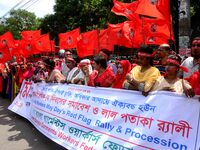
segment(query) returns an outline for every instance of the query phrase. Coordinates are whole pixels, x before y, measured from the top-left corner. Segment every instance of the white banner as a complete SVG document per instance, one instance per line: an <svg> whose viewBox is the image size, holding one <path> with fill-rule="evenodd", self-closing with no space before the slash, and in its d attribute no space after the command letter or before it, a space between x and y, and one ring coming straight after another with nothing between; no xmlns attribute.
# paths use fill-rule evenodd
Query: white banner
<svg viewBox="0 0 200 150"><path fill-rule="evenodd" d="M199 150L200 132L200 104L197 99L189 99L184 96L177 95L169 92L156 92L152 93L147 97L142 96L139 92L106 88L98 88L83 86L59 84L35 83L24 81L22 86L18 95L9 107L9 109L27 119L43 134L59 144L70 150L146 150L150 149L163 150L172 150L176 149L181 150Z"/></svg>

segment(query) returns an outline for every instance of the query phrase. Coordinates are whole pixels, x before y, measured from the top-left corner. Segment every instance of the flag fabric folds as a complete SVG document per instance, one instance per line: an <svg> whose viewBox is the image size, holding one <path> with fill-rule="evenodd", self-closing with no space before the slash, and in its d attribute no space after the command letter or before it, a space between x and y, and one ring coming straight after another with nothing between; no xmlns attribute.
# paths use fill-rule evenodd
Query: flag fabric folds
<svg viewBox="0 0 200 150"><path fill-rule="evenodd" d="M71 31L64 33L60 33L59 36L59 41L60 49L66 49L77 48L77 38L79 37L80 33L80 28L76 28L78 29L75 29Z"/></svg>
<svg viewBox="0 0 200 150"><path fill-rule="evenodd" d="M99 52L98 36L98 31L97 29L95 30L89 31L84 33L79 36L77 44L77 53L80 58L83 58L88 56L92 56L97 53Z"/></svg>

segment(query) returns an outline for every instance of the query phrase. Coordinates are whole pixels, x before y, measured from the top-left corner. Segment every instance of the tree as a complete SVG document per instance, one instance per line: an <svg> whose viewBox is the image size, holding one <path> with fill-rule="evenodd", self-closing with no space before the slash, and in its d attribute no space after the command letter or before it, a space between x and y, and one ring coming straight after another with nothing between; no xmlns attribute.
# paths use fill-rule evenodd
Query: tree
<svg viewBox="0 0 200 150"><path fill-rule="evenodd" d="M24 30L33 30L38 29L38 28L40 24L40 20L36 18L35 14L27 11L25 10L17 9L19 10L12 10L10 14L10 17L5 19L5 25L7 29L7 30L11 31L11 34L12 32L14 38L17 39L21 38L20 32Z"/></svg>
<svg viewBox="0 0 200 150"><path fill-rule="evenodd" d="M107 28L107 24L108 22L113 23L118 23L126 20L126 18L121 16L117 16L113 13L111 11L112 6L113 8L113 4L112 0L56 0L56 4L54 7L55 14L53 15L49 15L44 18L40 27L41 27L42 32L50 32L52 38L57 38L57 34L60 33L72 30L79 27L81 28L81 32L83 32L98 28L100 29L105 28Z"/></svg>

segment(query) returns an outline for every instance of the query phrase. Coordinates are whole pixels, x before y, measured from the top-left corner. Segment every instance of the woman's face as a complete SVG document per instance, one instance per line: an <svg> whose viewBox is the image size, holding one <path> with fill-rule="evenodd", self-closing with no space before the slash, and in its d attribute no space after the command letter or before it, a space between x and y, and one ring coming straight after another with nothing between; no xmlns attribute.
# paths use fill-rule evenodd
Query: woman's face
<svg viewBox="0 0 200 150"><path fill-rule="evenodd" d="M118 74L121 74L119 75L123 74L123 68L121 63L119 63L117 67L117 70Z"/></svg>
<svg viewBox="0 0 200 150"><path fill-rule="evenodd" d="M149 64L148 58L143 56L139 56L139 60L138 61L141 66L147 66L145 65Z"/></svg>
<svg viewBox="0 0 200 150"><path fill-rule="evenodd" d="M100 65L99 65L94 61L93 65L94 69L98 71L100 69Z"/></svg>
<svg viewBox="0 0 200 150"><path fill-rule="evenodd" d="M175 65L171 63L168 63L166 67L166 73L169 75L177 75L179 69L178 66Z"/></svg>

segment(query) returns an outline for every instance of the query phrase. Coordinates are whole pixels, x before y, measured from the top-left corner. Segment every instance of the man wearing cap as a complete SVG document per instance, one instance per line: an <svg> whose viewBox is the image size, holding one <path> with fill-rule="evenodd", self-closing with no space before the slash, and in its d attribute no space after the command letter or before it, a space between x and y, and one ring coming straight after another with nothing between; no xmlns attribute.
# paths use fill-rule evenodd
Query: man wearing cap
<svg viewBox="0 0 200 150"><path fill-rule="evenodd" d="M183 72L183 78L186 78L190 76L196 71L197 71L199 67L198 60L200 57L200 37L196 37L192 42L191 53L191 57L189 57L183 61L182 66L183 66L189 69L189 72Z"/></svg>

